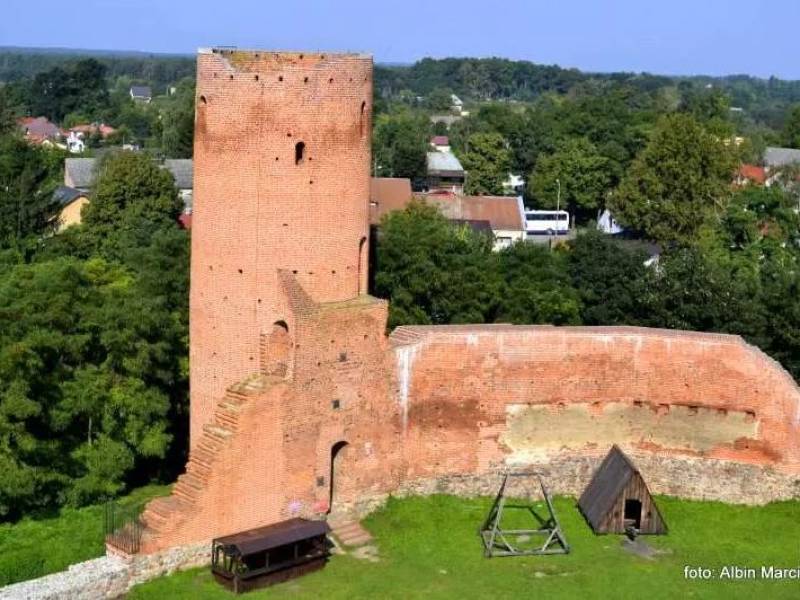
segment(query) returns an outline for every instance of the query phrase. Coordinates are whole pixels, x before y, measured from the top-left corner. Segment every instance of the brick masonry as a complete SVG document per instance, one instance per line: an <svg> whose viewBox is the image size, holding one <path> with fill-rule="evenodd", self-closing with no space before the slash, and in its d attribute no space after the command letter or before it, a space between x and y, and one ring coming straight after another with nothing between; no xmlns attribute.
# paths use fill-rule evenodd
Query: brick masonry
<svg viewBox="0 0 800 600"><path fill-rule="evenodd" d="M204 51L199 54L191 297L191 448L189 462L171 496L148 505L142 551L146 556L295 516L322 517L329 509L367 511L392 493L494 493L500 469L534 466L545 473L553 492L579 494L600 457L616 442L630 452L655 492L752 504L797 496L800 471L800 392L791 377L764 354L734 336L631 328L571 328L507 326L401 327L386 337L387 304L365 294L372 59L358 55Z"/></svg>

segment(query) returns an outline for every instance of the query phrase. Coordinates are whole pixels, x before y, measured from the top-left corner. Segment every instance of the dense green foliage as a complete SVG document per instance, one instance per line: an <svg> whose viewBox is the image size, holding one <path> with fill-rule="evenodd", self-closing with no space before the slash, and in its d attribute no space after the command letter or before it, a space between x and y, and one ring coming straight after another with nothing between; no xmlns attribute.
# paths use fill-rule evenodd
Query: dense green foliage
<svg viewBox="0 0 800 600"><path fill-rule="evenodd" d="M656 241L684 243L694 237L698 231L724 211L728 199L731 176L735 167L734 156L722 140L708 132L691 116L675 113L660 120L647 146L635 159L610 203L611 208L620 222Z"/></svg>
<svg viewBox="0 0 800 600"><path fill-rule="evenodd" d="M180 464L185 432L188 312L188 239L175 223L181 204L170 173L157 167L146 155L125 152L108 156L102 164L83 223L53 237L50 165L51 155L11 138L0 140L0 174L17 186L1 197L0 230L4 232L0 256L0 519L11 519L65 504L76 506L118 494L129 484L168 475Z"/></svg>
<svg viewBox="0 0 800 600"><path fill-rule="evenodd" d="M460 156L462 165L468 174L465 186L465 193L476 195L497 195L503 192L502 184L509 172L511 165L511 158L504 139L499 133L476 133L468 137L465 149Z"/></svg>
<svg viewBox="0 0 800 600"><path fill-rule="evenodd" d="M163 92L166 86L186 77L194 77L195 69L195 56L160 55L139 53L134 55L120 52L80 51L52 51L17 49L1 49L0 54L0 82L15 82L31 79L39 73L58 67L65 67L89 55L103 65L110 78L125 77L136 81L147 82L155 86L157 92Z"/></svg>
<svg viewBox="0 0 800 600"><path fill-rule="evenodd" d="M58 183L64 153L32 146L13 136L0 136L0 248L12 246L29 236L51 232L55 224L54 219L60 207L53 201L53 193Z"/></svg>
<svg viewBox="0 0 800 600"><path fill-rule="evenodd" d="M491 498L464 499L447 496L390 499L386 507L366 519L365 525L375 537L379 560L375 563L349 555L334 555L324 570L269 588L248 593L251 598L411 599L492 598L670 598L797 598L797 580L696 580L684 578L684 565L716 569L729 565L759 568L763 565L796 569L796 541L800 533L800 503L794 501L754 507L656 497L659 508L670 529L667 536L646 536L645 543L660 552L649 560L625 551L620 536L594 536L571 498L555 498L555 510L572 551L567 555L484 559L477 531L490 508ZM232 594L215 582L208 568L179 573L135 587L129 595L130 600L205 600L229 598ZM530 520L520 519L521 511L505 510L509 525L530 526Z"/></svg>
<svg viewBox="0 0 800 600"><path fill-rule="evenodd" d="M433 207L414 203L405 211L384 216L376 254L375 294L390 299L389 327L405 324L492 322L610 325L624 324L740 334L775 357L796 377L800 376L800 299L800 247L797 242L800 219L793 209L794 198L776 188L747 188L735 194L726 209L726 215L715 228L708 225L685 245L665 248L656 267L646 267L642 242L618 241L595 232L583 233L567 246L551 251L540 245L516 244L496 254L484 235L448 223Z"/></svg>
<svg viewBox="0 0 800 600"><path fill-rule="evenodd" d="M104 505L92 505L80 508L62 508L40 519L27 518L15 523L0 524L0 587L17 582L40 577L66 569L69 565L105 555L104 530ZM169 494L169 487L151 485L135 490L130 494L117 500L118 510L137 512L149 499Z"/></svg>

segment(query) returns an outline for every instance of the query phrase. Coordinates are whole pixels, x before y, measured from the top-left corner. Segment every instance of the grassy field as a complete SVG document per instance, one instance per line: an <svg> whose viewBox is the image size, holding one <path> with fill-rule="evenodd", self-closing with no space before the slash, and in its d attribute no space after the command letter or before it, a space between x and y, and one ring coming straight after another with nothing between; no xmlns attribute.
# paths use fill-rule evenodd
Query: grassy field
<svg viewBox="0 0 800 600"><path fill-rule="evenodd" d="M104 508L101 504L77 509L64 508L53 518L39 519L24 519L16 523L0 525L0 587L17 582L38 577L65 569L68 565L100 556L105 553L104 536ZM168 486L146 486L117 501L121 508L138 505L153 497L169 493Z"/></svg>
<svg viewBox="0 0 800 600"><path fill-rule="evenodd" d="M485 516L492 499L465 500L447 496L391 500L386 508L370 516L364 523L376 538L380 559L376 564L349 556L334 556L324 570L277 586L249 593L247 599L316 598L432 599L447 598L629 598L633 599L688 598L800 598L800 581L755 580L751 581L685 580L683 568L687 565L719 569L722 565L800 567L800 502L785 502L754 508L662 498L657 501L671 532L666 536L644 538L646 542L663 553L652 559L632 555L622 547L620 536L594 536L577 510L574 499L556 498L556 509L572 551L569 555L484 559L477 530ZM233 598L232 594L215 584L206 568L169 576L134 588L129 600Z"/></svg>

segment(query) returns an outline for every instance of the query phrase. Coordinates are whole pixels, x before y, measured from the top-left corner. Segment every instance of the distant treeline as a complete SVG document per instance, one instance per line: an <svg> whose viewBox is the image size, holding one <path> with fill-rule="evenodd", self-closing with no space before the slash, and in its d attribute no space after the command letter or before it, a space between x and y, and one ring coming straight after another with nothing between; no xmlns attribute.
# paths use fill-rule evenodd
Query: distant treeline
<svg viewBox="0 0 800 600"><path fill-rule="evenodd" d="M717 77L700 76L692 77L664 76L645 73L591 73L549 65L544 65L498 58L457 58L435 59L426 58L410 66L377 66L375 74L376 93L383 97L395 97L404 91L423 96L444 87L467 101L506 100L529 101L546 92L567 93L578 85L588 85L601 83L622 84L640 92L651 93L661 89L683 86L702 88L709 85L722 90L730 96L732 106L741 108L751 113L755 119L775 126L789 104L800 102L800 80L788 81L773 77L765 79L744 75Z"/></svg>
<svg viewBox="0 0 800 600"><path fill-rule="evenodd" d="M754 120L779 129L788 105L800 102L800 80L783 80L773 77L766 79L745 75L684 77L622 72L612 73L592 73L550 65L496 58L425 58L409 66L377 64L375 70L375 94L385 99L392 99L402 95L423 96L445 90L456 94L466 101L531 101L545 93L565 94L581 87L606 84L623 85L642 93L651 93L682 87L704 88L709 85L725 92L730 98L731 106L745 109ZM106 76L111 80L121 77L152 85L157 93L163 93L166 87L184 78L195 76L195 60L193 56L78 50L43 51L38 49L0 48L0 82L13 82L33 78L36 74L58 66L66 66L88 56L94 57L106 67Z"/></svg>
<svg viewBox="0 0 800 600"><path fill-rule="evenodd" d="M146 54L120 54L86 51L64 52L41 52L33 50L11 49L0 49L0 82L10 83L33 78L37 74L57 66L67 66L89 56L95 58L106 67L106 76L113 80L119 77L126 77L138 82L147 83L155 87L157 92L163 92L166 87L186 77L195 77L195 57L189 56Z"/></svg>

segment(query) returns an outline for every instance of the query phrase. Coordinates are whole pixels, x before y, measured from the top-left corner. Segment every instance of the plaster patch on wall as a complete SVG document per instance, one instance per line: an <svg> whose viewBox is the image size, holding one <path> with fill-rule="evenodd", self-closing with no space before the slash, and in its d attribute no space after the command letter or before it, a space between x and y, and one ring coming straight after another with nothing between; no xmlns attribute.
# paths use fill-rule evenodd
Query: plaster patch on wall
<svg viewBox="0 0 800 600"><path fill-rule="evenodd" d="M405 434L407 430L408 420L408 407L409 393L411 382L413 362L416 356L417 345L400 346L396 350L399 396L398 400L401 408L403 432Z"/></svg>
<svg viewBox="0 0 800 600"><path fill-rule="evenodd" d="M543 405L509 404L506 408L506 430L499 439L511 452L505 460L512 465L539 459L565 449L578 450L590 445L607 446L614 443L633 444L646 443L668 448L704 453L722 445L732 445L736 440L744 438L753 439L757 437L758 423L742 411L730 411L723 413L711 408L672 405L668 411L659 410L649 404L607 403L598 408L585 403L575 403L561 406Z"/></svg>

